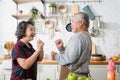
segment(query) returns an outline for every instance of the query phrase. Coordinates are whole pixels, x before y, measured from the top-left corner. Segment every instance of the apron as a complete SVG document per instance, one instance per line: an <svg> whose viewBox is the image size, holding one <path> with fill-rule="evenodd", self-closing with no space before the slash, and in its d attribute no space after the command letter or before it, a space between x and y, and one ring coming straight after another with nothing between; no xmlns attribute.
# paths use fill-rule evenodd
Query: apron
<svg viewBox="0 0 120 80"><path fill-rule="evenodd" d="M62 65L61 64L60 73L60 79L58 80L65 80L70 72L70 71L66 66Z"/></svg>

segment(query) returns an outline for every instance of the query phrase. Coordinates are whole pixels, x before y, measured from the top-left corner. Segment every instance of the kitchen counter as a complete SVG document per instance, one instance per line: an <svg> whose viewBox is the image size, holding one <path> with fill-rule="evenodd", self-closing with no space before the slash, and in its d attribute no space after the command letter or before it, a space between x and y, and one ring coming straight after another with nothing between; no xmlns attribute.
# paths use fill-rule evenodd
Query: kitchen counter
<svg viewBox="0 0 120 80"><path fill-rule="evenodd" d="M57 64L59 63L54 60L47 59L43 59L43 60L38 62L38 64ZM92 61L91 60L90 65L107 65L108 64L108 60L104 61ZM115 64L116 64L120 65L120 60L116 61L115 60ZM2 64L2 61L6 59L0 59L0 64Z"/></svg>
<svg viewBox="0 0 120 80"><path fill-rule="evenodd" d="M91 60L90 65L104 65L108 64L108 60L104 61L92 61ZM40 64L59 64L57 62L53 60L43 59L43 61L37 63ZM119 64L120 66L120 59L119 61L115 61L115 64Z"/></svg>

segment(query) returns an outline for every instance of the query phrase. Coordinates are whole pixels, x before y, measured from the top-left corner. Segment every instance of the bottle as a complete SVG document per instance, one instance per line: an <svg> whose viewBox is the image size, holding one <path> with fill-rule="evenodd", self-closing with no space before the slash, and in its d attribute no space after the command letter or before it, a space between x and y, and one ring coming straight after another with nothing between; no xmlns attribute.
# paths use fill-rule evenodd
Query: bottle
<svg viewBox="0 0 120 80"><path fill-rule="evenodd" d="M107 73L107 80L116 80L116 75L115 71L116 69L115 62L113 60L109 60L107 68L108 72Z"/></svg>

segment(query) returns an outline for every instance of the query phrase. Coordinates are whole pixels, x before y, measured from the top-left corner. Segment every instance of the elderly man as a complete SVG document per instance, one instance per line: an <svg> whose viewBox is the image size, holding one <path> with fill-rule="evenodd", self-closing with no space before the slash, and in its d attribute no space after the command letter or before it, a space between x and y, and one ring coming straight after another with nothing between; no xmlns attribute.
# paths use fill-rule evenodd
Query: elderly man
<svg viewBox="0 0 120 80"><path fill-rule="evenodd" d="M60 65L62 65L61 67L60 80L63 80L68 76L69 72L73 72L77 74L75 75L82 76L80 75L88 76L89 72L89 68L90 56L92 48L92 43L91 38L88 31L89 23L89 18L88 14L83 12L79 12L79 13L74 14L72 20L72 31L74 34L69 41L66 47L63 46L63 41L60 39L59 39L55 41L57 49L58 48L60 52L60 54L57 53L53 51L51 53L52 59L57 61Z"/></svg>

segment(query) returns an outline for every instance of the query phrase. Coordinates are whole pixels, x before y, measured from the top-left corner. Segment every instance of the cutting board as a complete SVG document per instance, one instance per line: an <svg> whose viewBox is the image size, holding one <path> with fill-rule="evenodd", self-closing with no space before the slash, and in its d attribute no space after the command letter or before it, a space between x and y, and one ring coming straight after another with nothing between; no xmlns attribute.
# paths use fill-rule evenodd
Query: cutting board
<svg viewBox="0 0 120 80"><path fill-rule="evenodd" d="M92 53L90 54L95 54L96 52L96 47L94 43L92 43Z"/></svg>
<svg viewBox="0 0 120 80"><path fill-rule="evenodd" d="M73 15L79 11L79 6L76 4L72 4L71 7L71 15Z"/></svg>

